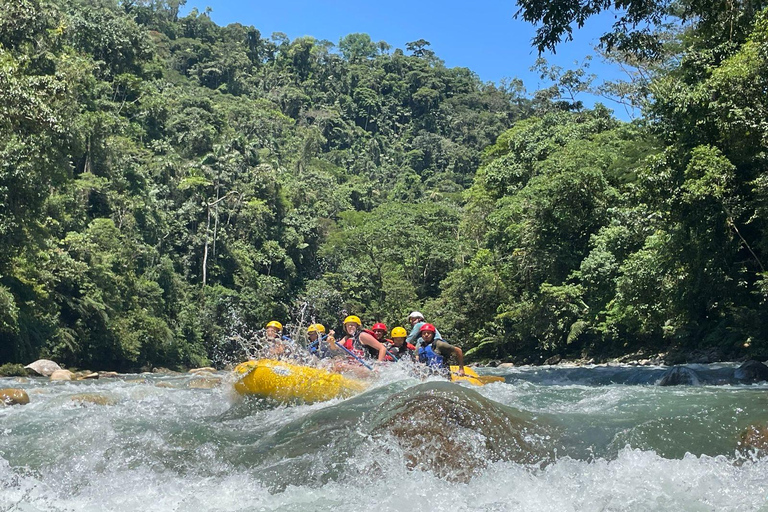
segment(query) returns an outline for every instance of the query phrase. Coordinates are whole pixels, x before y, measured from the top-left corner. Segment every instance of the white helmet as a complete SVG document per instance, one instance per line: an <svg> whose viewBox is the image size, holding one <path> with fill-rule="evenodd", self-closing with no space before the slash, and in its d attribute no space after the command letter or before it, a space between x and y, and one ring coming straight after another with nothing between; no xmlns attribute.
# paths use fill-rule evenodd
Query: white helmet
<svg viewBox="0 0 768 512"><path fill-rule="evenodd" d="M418 311L414 311L409 314L408 319L417 318L424 319L424 318L423 314Z"/></svg>

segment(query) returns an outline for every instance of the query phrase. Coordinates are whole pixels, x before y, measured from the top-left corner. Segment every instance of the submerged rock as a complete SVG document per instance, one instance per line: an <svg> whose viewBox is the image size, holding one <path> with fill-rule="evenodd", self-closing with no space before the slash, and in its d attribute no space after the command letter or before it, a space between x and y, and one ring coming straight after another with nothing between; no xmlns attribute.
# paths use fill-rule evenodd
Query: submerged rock
<svg viewBox="0 0 768 512"><path fill-rule="evenodd" d="M768 426L764 425L750 425L741 435L738 443L741 450L744 451L757 450L761 452L765 452L768 451Z"/></svg>
<svg viewBox="0 0 768 512"><path fill-rule="evenodd" d="M86 405L90 404L94 405L109 406L113 405L117 402L114 399L108 396L96 393L80 393L82 394L77 394L70 397L70 400L80 405Z"/></svg>
<svg viewBox="0 0 768 512"><path fill-rule="evenodd" d="M5 388L0 390L0 405L24 405L29 403L29 396L25 390L18 388Z"/></svg>
<svg viewBox="0 0 768 512"><path fill-rule="evenodd" d="M474 391L454 384L433 382L417 386L391 397L377 409L370 432L373 437L382 439L389 444L392 438L404 451L409 468L433 471L438 476L457 481L466 481L492 461L505 460L523 464L538 463L552 456L544 442L550 438L550 427L535 423L529 415L488 399Z"/></svg>
<svg viewBox="0 0 768 512"><path fill-rule="evenodd" d="M192 389L212 389L220 385L222 381L222 378L212 377L199 377L201 378L196 378L187 382L186 387Z"/></svg>
<svg viewBox="0 0 768 512"><path fill-rule="evenodd" d="M68 370L55 370L50 376L50 381L68 381L73 380L74 374Z"/></svg>
<svg viewBox="0 0 768 512"><path fill-rule="evenodd" d="M684 366L674 366L666 371L662 376L658 383L659 386L691 385L701 385L701 380L695 370Z"/></svg>
<svg viewBox="0 0 768 512"><path fill-rule="evenodd" d="M751 383L755 382L768 381L768 366L767 366L761 362L753 360L749 360L744 363L734 371L734 378L741 382L747 382Z"/></svg>
<svg viewBox="0 0 768 512"><path fill-rule="evenodd" d="M61 368L58 364L53 361L45 359L40 359L24 367L32 370L40 375L48 377L52 375L56 371L61 370Z"/></svg>

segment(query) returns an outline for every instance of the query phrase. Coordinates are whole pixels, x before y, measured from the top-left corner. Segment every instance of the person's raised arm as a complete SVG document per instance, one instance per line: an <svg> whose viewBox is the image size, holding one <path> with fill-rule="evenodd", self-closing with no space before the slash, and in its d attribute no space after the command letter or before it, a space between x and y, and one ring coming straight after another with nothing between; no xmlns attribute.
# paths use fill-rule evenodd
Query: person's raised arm
<svg viewBox="0 0 768 512"><path fill-rule="evenodd" d="M365 332L362 332L359 337L360 342L378 351L378 361L383 361L386 357L386 347L381 343L373 336Z"/></svg>

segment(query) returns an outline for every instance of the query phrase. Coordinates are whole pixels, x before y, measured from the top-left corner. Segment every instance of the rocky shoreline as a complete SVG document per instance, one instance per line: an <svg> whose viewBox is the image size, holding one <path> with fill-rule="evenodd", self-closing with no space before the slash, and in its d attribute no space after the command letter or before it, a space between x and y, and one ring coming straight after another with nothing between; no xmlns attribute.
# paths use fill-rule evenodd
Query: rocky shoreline
<svg viewBox="0 0 768 512"><path fill-rule="evenodd" d="M768 358L760 357L751 357L743 355L735 357L730 357L716 349L686 351L672 350L665 352L656 352L652 353L641 351L613 357L584 357L574 358L558 355L554 355L547 358L541 356L539 360L534 360L530 357L519 359L512 357L501 359L479 361L475 365L481 367L508 367L528 365L533 366L600 366L609 365L650 366L670 366L690 364L741 363L751 360L764 360L768 362Z"/></svg>

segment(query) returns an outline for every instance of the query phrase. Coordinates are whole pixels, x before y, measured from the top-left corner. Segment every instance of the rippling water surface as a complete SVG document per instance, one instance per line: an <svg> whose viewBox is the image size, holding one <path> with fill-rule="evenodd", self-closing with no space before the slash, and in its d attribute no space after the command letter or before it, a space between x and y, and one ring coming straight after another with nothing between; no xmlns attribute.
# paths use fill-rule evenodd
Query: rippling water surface
<svg viewBox="0 0 768 512"><path fill-rule="evenodd" d="M767 385L655 387L663 369L646 367L489 369L507 380L475 389L438 381L423 383L396 369L386 370L376 386L355 398L310 405L278 405L235 397L228 374L219 374L225 383L213 389L188 388L192 376L135 375L95 381L49 382L45 379L0 379L0 387L23 387L30 395L30 405L0 408L0 511L181 510L222 511L297 510L361 511L384 510L576 510L768 510L768 461L739 450L739 438L749 425L768 425L768 389ZM731 370L732 366L714 365L697 369L713 375Z"/></svg>

